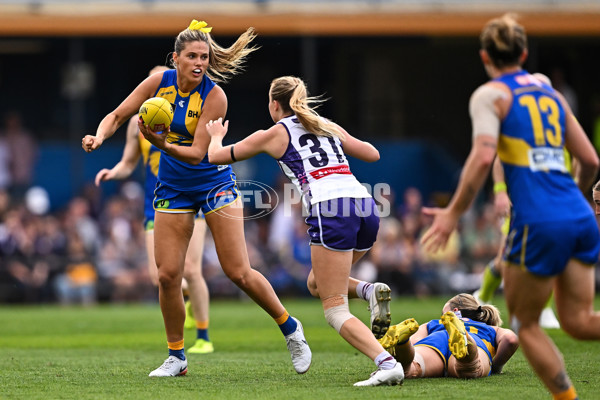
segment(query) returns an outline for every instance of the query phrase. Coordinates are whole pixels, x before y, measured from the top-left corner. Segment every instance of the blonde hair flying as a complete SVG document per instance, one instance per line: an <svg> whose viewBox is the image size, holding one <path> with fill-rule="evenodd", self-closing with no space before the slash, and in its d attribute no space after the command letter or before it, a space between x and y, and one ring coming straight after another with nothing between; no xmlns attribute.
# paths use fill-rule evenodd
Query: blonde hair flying
<svg viewBox="0 0 600 400"><path fill-rule="evenodd" d="M274 79L271 84L269 92L272 100L276 100L281 106L285 112L293 112L303 126L307 131L319 136L337 137L341 140L345 140L344 135L339 130L334 123L320 116L315 110L316 106L311 108L312 104L318 104L324 101L318 97L308 97L308 95L305 83L299 78L291 76L285 76Z"/></svg>
<svg viewBox="0 0 600 400"><path fill-rule="evenodd" d="M251 27L241 34L235 42L230 47L225 48L217 44L212 38L209 32L212 28L204 27L207 23L201 22L204 26L198 28L198 21L194 20L189 27L179 33L175 41L174 52L179 55L187 43L195 41L202 41L208 44L209 48L209 67L206 74L210 79L218 83L223 83L243 71L244 63L249 54L258 49L256 46L249 47L249 45L257 36L253 28Z"/></svg>

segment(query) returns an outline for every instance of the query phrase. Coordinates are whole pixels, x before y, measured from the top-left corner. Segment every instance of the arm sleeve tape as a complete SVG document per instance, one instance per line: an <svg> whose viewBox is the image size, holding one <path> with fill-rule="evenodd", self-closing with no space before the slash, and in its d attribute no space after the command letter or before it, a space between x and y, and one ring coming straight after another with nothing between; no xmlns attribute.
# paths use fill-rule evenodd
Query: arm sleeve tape
<svg viewBox="0 0 600 400"><path fill-rule="evenodd" d="M506 97L506 93L500 89L489 85L482 85L471 96L469 104L469 110L472 122L472 132L473 138L482 134L489 135L498 138L500 127L500 119L496 112L495 104L496 100Z"/></svg>

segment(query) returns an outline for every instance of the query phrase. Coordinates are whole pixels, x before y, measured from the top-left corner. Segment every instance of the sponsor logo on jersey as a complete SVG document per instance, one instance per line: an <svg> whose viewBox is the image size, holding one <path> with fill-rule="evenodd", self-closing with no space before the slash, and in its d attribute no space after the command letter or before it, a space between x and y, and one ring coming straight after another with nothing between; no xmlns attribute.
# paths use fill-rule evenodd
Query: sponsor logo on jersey
<svg viewBox="0 0 600 400"><path fill-rule="evenodd" d="M528 153L530 170L534 171L554 171L567 172L564 152L562 148L555 148L542 147L530 149Z"/></svg>
<svg viewBox="0 0 600 400"><path fill-rule="evenodd" d="M155 208L160 209L167 209L169 206L169 200L159 199L155 201Z"/></svg>
<svg viewBox="0 0 600 400"><path fill-rule="evenodd" d="M334 174L342 174L347 175L351 174L350 170L348 165L338 165L340 166L322 168L317 170L311 171L310 174L314 179L320 179L327 176Z"/></svg>

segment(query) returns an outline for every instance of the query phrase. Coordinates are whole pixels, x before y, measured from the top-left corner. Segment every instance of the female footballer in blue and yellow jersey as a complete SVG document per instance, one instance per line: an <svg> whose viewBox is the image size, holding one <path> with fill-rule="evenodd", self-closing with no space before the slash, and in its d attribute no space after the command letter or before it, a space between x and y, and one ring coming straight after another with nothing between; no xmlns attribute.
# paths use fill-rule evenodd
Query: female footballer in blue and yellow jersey
<svg viewBox="0 0 600 400"><path fill-rule="evenodd" d="M421 242L429 251L435 251L447 242L448 236L485 182L496 153L503 165L507 188L512 205L510 230L506 244L504 277L506 299L511 318L511 324L519 339L529 363L555 399L577 399L577 394L566 372L562 356L539 325L539 317L553 290L561 327L576 339L600 340L600 313L593 311L594 289L594 265L600 252L600 235L592 209L584 197L595 180L600 164L596 151L561 94L521 68L528 55L526 30L509 14L488 22L482 31L480 57L491 80L478 88L472 95L469 106L473 128L473 143L456 191L448 207L444 209L424 209L424 213L434 217L432 226L423 236ZM569 173L565 157L565 147L577 163L574 180Z"/></svg>
<svg viewBox="0 0 600 400"><path fill-rule="evenodd" d="M501 124L498 145L498 156L503 165L508 194L512 203L510 231L507 240L505 255L506 262L528 270L537 275L553 276L562 272L570 259L574 258L591 266L597 261L600 244L598 236L588 233L595 224L591 208L570 174L568 160L564 151L567 114L557 92L550 86L521 69L516 72L502 75L494 80L503 84L512 92L512 105ZM553 212L540 212L540 199L544 199L544 207ZM547 236L553 236L562 240L546 241ZM573 233L565 236L568 231Z"/></svg>
<svg viewBox="0 0 600 400"><path fill-rule="evenodd" d="M103 169L96 174L96 186L102 181L118 179L125 179L132 174L141 158L144 171L144 218L146 249L148 261L148 269L150 278L155 287L159 284L157 267L154 255L154 225L155 213L153 205L161 154L160 150L143 137L138 128L138 119L134 115L127 124L126 141L121 160L111 169ZM202 259L206 227L206 223L201 212L195 222L193 233L185 256L184 277L184 284L188 297L186 304L186 328L195 328L197 338L195 343L187 352L202 354L214 352L214 348L208 334L209 320L209 290L202 273ZM150 75L167 70L167 67L157 66L150 71Z"/></svg>
<svg viewBox="0 0 600 400"><path fill-rule="evenodd" d="M186 374L188 365L184 350L184 322L186 313L181 291L186 251L193 233L195 214L200 210L204 212L206 222L212 234L221 266L227 276L274 319L284 336L296 372L303 373L310 369L311 353L299 321L289 315L269 283L262 274L251 267L245 243L243 206L235 186L235 177L230 167L211 165L205 160L210 139L206 129L208 121L225 117L228 103L225 91L216 83L225 82L242 71L247 56L255 50L250 44L256 36L252 27L242 34L229 48L222 47L209 35L212 29L203 21L194 21L177 35L171 61L175 69L151 75L141 82L125 100L102 120L95 135L86 135L82 140L82 147L87 152L94 151L137 111L147 99L158 96L171 102L175 112L172 126L164 132L154 132L142 124L138 125L143 136L162 151L154 204L155 212L154 241L155 257L158 269L159 299L167 337L168 357L161 366L150 373L151 377L171 377Z"/></svg>
<svg viewBox="0 0 600 400"><path fill-rule="evenodd" d="M154 207L164 212L187 212L191 210L197 212L199 207L204 214L213 212L231 203L237 198L238 194L235 184L235 176L230 166L215 166L209 163L206 154L199 163L192 164L178 159L165 152L161 160L161 165L158 172L158 178L159 184L156 189ZM189 93L182 92L177 85L177 70L167 70L164 74L154 97L163 97L173 105L174 115L166 140L171 145L188 147L192 145L196 128L206 100L216 84L205 74L199 84ZM201 179L189 179L193 176L201 176ZM199 197L195 198L190 193L198 193Z"/></svg>
<svg viewBox="0 0 600 400"><path fill-rule="evenodd" d="M483 378L493 373L499 373L518 348L518 339L513 331L497 326L502 323L498 309L491 305L480 305L472 294L462 293L451 298L442 309L443 314L440 319L432 320L421 326L412 318L390 327L380 342L386 349L391 349L395 357L404 367L409 378L434 377Z"/></svg>
<svg viewBox="0 0 600 400"><path fill-rule="evenodd" d="M490 366L496 353L497 346L496 339L496 329L493 327L481 322L459 316L458 318L463 322L466 332L470 334L475 342L477 347L483 350L486 354L489 360ZM448 341L449 337L445 327L441 319L437 319L429 321L426 325L428 336L415 344L415 346L426 345L433 347L440 352L450 351L448 347ZM428 341L431 335L437 332L445 332L444 340L431 346ZM462 314L456 312L457 316ZM447 364L447 357L444 358Z"/></svg>

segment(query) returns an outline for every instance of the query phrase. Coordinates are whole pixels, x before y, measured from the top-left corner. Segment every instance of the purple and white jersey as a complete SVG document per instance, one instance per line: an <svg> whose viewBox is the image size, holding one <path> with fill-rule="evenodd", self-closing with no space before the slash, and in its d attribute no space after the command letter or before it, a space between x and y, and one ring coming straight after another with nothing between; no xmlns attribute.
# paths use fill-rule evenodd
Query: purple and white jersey
<svg viewBox="0 0 600 400"><path fill-rule="evenodd" d="M281 169L302 194L303 204L307 208L322 201L345 197L352 198L371 198L367 190L351 173L348 162L342 148L342 143L338 137L319 136L309 132L304 128L296 117L292 115L279 121L286 129L290 138L288 146L283 156L277 160Z"/></svg>

